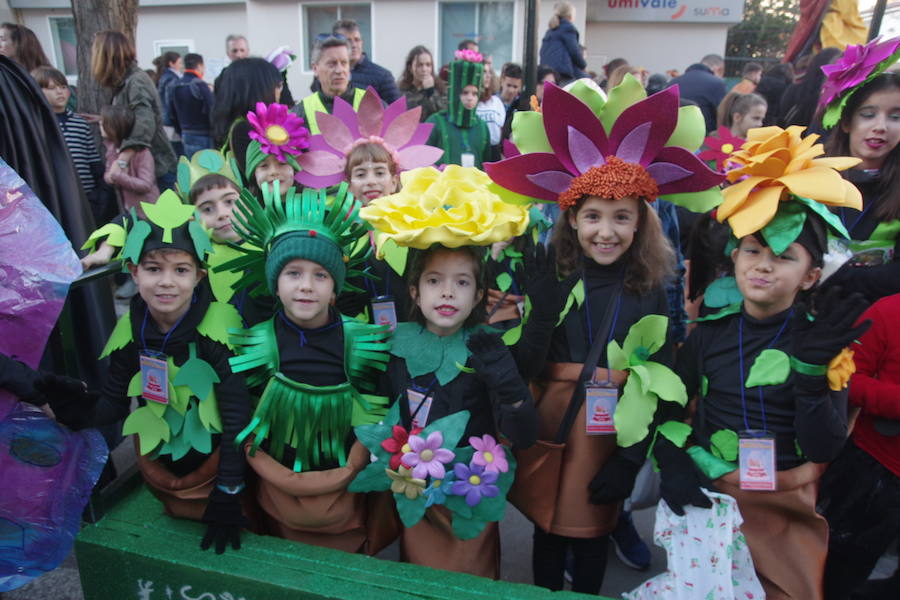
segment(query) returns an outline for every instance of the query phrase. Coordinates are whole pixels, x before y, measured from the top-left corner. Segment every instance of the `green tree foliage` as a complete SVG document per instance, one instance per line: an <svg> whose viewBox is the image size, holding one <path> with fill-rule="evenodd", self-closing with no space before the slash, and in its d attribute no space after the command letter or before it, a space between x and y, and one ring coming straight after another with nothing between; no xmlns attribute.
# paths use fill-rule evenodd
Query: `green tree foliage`
<svg viewBox="0 0 900 600"><path fill-rule="evenodd" d="M729 29L726 44L727 76L739 76L744 63L753 60L764 64L777 62L783 54L799 18L799 2L795 0L745 0L743 21Z"/></svg>

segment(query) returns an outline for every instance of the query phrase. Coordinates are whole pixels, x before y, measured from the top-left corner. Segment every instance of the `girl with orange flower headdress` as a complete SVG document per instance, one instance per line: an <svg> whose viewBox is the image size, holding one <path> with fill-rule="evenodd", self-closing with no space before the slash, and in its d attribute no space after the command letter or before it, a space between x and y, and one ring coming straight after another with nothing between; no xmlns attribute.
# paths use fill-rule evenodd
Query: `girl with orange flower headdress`
<svg viewBox="0 0 900 600"><path fill-rule="evenodd" d="M680 108L677 87L647 97L641 84L628 74L620 86L611 91L608 102L602 93L579 81L567 92L551 84L545 85L542 112L524 114L513 123L513 141L523 154L485 167L496 184L512 196L557 203L562 210L545 259L543 246L526 259L526 314L522 336L515 348L520 371L532 377L540 421L539 444L517 455L522 466L510 499L535 523L533 559L535 584L555 590L562 589L566 553L574 554L573 591L598 594L605 571L608 537L616 525L621 502L630 496L635 478L644 461L659 399L682 404L686 399L678 381L664 365L672 361L665 283L674 265L674 254L649 203L662 196L700 211L719 203L721 175L714 173L684 145L696 150L703 138L703 121L697 107ZM566 442L559 464L546 459L562 442ZM621 342L628 351L614 351Z"/></svg>

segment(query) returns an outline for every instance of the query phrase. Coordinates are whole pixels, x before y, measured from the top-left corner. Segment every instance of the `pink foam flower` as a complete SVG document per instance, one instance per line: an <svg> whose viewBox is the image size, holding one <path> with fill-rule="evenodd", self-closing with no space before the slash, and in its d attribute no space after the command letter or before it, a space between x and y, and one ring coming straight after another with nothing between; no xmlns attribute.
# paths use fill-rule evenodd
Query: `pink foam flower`
<svg viewBox="0 0 900 600"><path fill-rule="evenodd" d="M350 152L359 145L369 143L380 145L391 155L398 172L433 165L443 154L443 149L425 145L433 127L432 123L420 123L421 107L406 110L406 99L402 96L386 108L374 88L368 87L357 111L341 98L335 97L333 114L319 112L316 116L320 133L311 137L310 150L299 157L298 162L302 170L295 175L295 180L302 185L317 188L333 186L345 180L346 159Z"/></svg>
<svg viewBox="0 0 900 600"><path fill-rule="evenodd" d="M479 63L483 62L483 56L479 52L469 49L464 49L455 51L454 57L459 60L464 60L470 62Z"/></svg>
<svg viewBox="0 0 900 600"><path fill-rule="evenodd" d="M468 438L469 443L476 451L473 456L472 463L478 465L483 466L486 472L495 472L504 473L508 471L509 467L504 448L491 435L487 434L482 437L473 436Z"/></svg>
<svg viewBox="0 0 900 600"><path fill-rule="evenodd" d="M730 133L730 129L724 126L720 126L715 135L708 136L704 140L705 149L698 154L699 158L706 161L715 161L715 166L718 171L725 172L728 167L728 161L733 153L741 149L746 140Z"/></svg>
<svg viewBox="0 0 900 600"><path fill-rule="evenodd" d="M247 112L247 119L252 128L248 136L259 143L262 151L266 154L273 155L282 163L286 162L286 155L298 155L310 145L309 132L304 126L303 118L289 112L287 106L275 103L267 105L259 101L256 105L256 110Z"/></svg>
<svg viewBox="0 0 900 600"><path fill-rule="evenodd" d="M412 467L412 474L414 478L424 479L428 476L438 479L443 479L446 474L444 464L448 463L454 459L455 455L453 451L442 447L443 439L441 432L436 431L431 433L424 439L418 435L410 435L408 441L411 451L404 454L402 458L402 463Z"/></svg>
<svg viewBox="0 0 900 600"><path fill-rule="evenodd" d="M827 77L820 98L820 105L827 105L838 98L846 91L860 84L878 68L880 64L893 55L900 47L900 37L883 42L876 39L865 45L848 45L841 58L833 64L820 67Z"/></svg>

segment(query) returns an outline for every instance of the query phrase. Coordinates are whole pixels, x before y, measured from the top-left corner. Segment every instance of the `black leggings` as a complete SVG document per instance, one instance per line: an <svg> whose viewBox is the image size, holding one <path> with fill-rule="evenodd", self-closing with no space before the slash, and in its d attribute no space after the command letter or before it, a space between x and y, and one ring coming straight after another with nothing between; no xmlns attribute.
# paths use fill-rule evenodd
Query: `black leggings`
<svg viewBox="0 0 900 600"><path fill-rule="evenodd" d="M865 582L878 560L900 533L900 479L852 441L848 441L840 455L829 467L823 477L820 490L819 511L829 522L830 535L824 582L826 600L846 600L854 590Z"/></svg>
<svg viewBox="0 0 900 600"><path fill-rule="evenodd" d="M572 575L572 591L597 595L602 585L606 569L608 545L608 535L591 538L573 538L547 533L535 526L533 549L533 572L535 585L558 591L563 589L564 573L567 553L570 548L574 556L574 571Z"/></svg>

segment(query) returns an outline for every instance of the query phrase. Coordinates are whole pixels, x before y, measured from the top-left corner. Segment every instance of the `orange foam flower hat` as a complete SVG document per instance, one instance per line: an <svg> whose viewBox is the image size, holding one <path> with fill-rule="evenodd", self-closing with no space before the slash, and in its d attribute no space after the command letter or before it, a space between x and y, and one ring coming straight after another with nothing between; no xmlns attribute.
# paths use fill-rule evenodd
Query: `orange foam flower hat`
<svg viewBox="0 0 900 600"><path fill-rule="evenodd" d="M850 182L842 178L838 171L856 166L861 159L849 157L823 157L824 147L816 142L820 136L813 134L802 137L805 128L796 125L785 129L772 126L748 130L748 140L739 151L731 155L730 164L735 167L727 172L727 179L734 184L723 190L724 202L718 207L716 215L719 222L727 221L737 239L761 230L776 217L782 204L793 199L801 201L821 214L827 211L814 207L813 202L832 207L845 207L862 210L862 198L858 189Z"/></svg>

